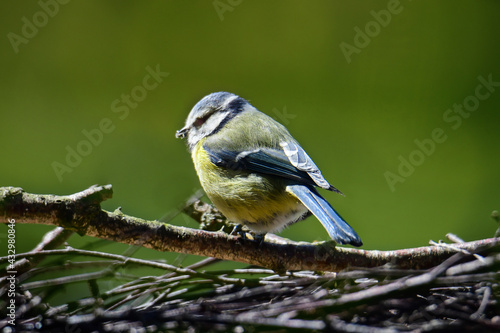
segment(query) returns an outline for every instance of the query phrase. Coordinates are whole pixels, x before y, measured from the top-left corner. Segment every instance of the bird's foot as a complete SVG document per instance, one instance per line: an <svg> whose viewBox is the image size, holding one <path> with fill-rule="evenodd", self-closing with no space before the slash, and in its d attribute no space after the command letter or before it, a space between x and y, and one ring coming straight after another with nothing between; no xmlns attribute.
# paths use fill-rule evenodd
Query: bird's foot
<svg viewBox="0 0 500 333"><path fill-rule="evenodd" d="M265 239L266 234L252 234L253 237L255 241L259 243L259 246L263 244L262 243L266 240Z"/></svg>
<svg viewBox="0 0 500 333"><path fill-rule="evenodd" d="M241 224L236 224L233 229L230 234L230 235L234 235L238 234L241 238L245 240L247 239L246 234L246 233L243 229L243 225Z"/></svg>
<svg viewBox="0 0 500 333"><path fill-rule="evenodd" d="M242 240L247 240L249 239L247 235L247 232L249 236L250 234L250 240L253 240L259 243L259 245L263 243L265 239L265 234L256 234L253 232L249 230L241 224L236 224L230 234L231 235L238 235L240 236Z"/></svg>

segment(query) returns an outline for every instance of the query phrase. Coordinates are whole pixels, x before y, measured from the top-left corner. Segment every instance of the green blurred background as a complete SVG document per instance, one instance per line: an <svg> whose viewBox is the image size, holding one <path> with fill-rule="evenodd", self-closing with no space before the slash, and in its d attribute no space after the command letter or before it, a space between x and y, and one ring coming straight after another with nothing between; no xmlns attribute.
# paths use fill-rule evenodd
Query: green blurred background
<svg viewBox="0 0 500 333"><path fill-rule="evenodd" d="M499 129L500 86L481 102L456 130L442 118L446 111L475 93L479 75L500 83L499 1L369 1L345 2L319 1L68 1L64 4L48 1L1 2L1 71L0 90L2 150L0 186L19 186L32 193L71 194L95 184L113 184L114 198L102 204L109 211L121 206L124 213L155 220L174 211L200 187L184 142L173 137L194 104L206 94L224 89L250 100L253 105L286 125L322 170L327 179L347 196L322 192L362 237L365 249L392 249L426 245L430 239L438 241L451 231L468 241L493 236L496 226L489 216L492 210L500 208ZM397 174L401 158L417 157L415 140L428 140L435 128L442 128L447 138L401 182L390 187L384 174L388 171ZM52 163L66 164L67 146L74 150L86 140L82 131L93 131L107 117L114 127L74 168L58 177ZM282 232L282 236L304 241L327 240L327 234L313 217ZM51 227L17 225L17 252L30 250ZM170 74L149 92L141 88L149 67ZM141 100L125 114L111 107L114 101L134 92ZM152 250L140 250L139 257L175 258ZM171 223L197 228L196 224L180 214ZM77 247L96 239L74 235L69 241ZM340 46L348 44L359 49L346 57ZM368 38L358 35L368 27ZM114 251L121 252L127 246L119 245Z"/></svg>

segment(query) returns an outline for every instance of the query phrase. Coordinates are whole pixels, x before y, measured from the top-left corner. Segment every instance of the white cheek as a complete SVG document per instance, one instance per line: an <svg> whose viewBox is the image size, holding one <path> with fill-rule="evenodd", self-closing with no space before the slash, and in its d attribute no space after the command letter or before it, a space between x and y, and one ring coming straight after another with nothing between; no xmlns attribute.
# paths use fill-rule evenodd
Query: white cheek
<svg viewBox="0 0 500 333"><path fill-rule="evenodd" d="M187 142L190 149L194 148L195 145L200 141L202 137L199 132L199 131L195 129L191 129L188 134L187 137Z"/></svg>

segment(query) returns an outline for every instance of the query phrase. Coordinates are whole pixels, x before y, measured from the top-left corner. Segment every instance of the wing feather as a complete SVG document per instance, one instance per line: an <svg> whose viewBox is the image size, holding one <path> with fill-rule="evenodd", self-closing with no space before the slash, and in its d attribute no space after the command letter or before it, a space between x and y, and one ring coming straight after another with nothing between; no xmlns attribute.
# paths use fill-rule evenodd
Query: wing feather
<svg viewBox="0 0 500 333"><path fill-rule="evenodd" d="M302 185L287 185L287 191L299 199L317 218L325 228L333 240L340 244L350 244L356 246L361 246L362 242L359 236L354 230L332 207L325 199L318 194L314 188Z"/></svg>
<svg viewBox="0 0 500 333"><path fill-rule="evenodd" d="M252 150L237 151L222 149L211 149L206 146L204 148L210 156L211 162L218 166L233 170L244 170L279 176L296 181L303 184L317 186L343 194L338 190L330 185L322 175L319 169L308 155L297 143L291 142L283 142L279 144L283 149L260 148Z"/></svg>
<svg viewBox="0 0 500 333"><path fill-rule="evenodd" d="M323 176L321 172L309 156L299 144L295 142L281 142L280 145L283 149L283 151L288 158L291 164L301 171L307 172L311 179L315 182L316 186L326 189L334 191L338 193L342 194L340 191L328 183L328 182Z"/></svg>

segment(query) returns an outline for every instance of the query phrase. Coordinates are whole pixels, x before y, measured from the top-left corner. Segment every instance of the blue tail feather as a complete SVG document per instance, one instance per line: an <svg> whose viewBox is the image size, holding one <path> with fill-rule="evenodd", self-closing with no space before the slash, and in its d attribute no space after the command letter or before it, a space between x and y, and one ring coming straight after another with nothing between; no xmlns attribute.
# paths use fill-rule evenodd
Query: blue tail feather
<svg viewBox="0 0 500 333"><path fill-rule="evenodd" d="M357 233L340 216L327 201L316 192L316 190L304 185L289 185L286 190L294 195L312 212L325 228L332 239L339 244L350 244L356 246L361 246L362 242Z"/></svg>

